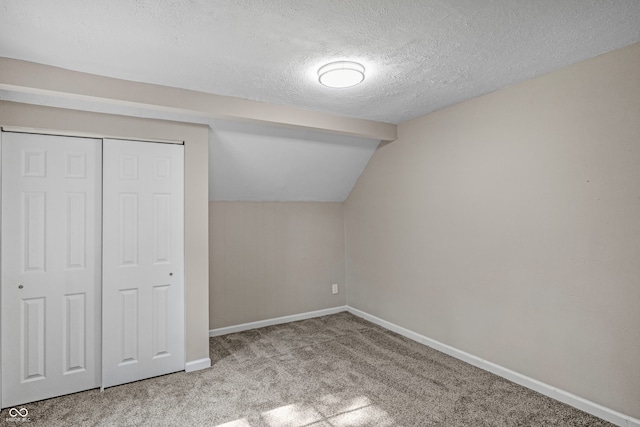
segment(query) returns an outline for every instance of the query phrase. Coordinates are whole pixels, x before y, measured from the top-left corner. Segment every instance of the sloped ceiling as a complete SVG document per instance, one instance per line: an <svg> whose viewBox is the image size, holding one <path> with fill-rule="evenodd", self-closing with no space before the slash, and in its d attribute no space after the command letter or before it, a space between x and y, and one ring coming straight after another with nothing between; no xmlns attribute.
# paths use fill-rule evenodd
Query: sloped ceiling
<svg viewBox="0 0 640 427"><path fill-rule="evenodd" d="M0 0L0 55L95 74L291 106L347 116L392 123L398 123L550 71L640 41L640 0L407 0L399 1L377 0L176 0L161 2L154 0L19 0ZM210 125L210 199L215 200L344 200L379 142L301 129L284 129L274 126L206 120ZM200 122L204 119L154 111L5 91L0 94L0 99L134 115ZM367 77L361 86L338 90L318 85L317 68L328 61L352 59L365 65Z"/></svg>
<svg viewBox="0 0 640 427"><path fill-rule="evenodd" d="M361 138L334 135L326 133L277 128L272 126L229 123L215 125L210 140L210 181L209 188L210 200L296 201L344 201L347 197L380 142Z"/></svg>

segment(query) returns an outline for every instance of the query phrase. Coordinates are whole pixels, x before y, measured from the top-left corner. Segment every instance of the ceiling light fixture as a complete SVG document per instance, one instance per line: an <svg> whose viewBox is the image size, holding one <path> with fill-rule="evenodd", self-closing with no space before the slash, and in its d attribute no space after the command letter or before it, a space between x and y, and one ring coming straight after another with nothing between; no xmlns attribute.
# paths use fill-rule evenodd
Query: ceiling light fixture
<svg viewBox="0 0 640 427"><path fill-rule="evenodd" d="M365 69L364 66L358 63L349 61L338 61L324 65L318 70L319 82L327 87L336 88L345 88L357 85L363 81L365 77L364 73Z"/></svg>

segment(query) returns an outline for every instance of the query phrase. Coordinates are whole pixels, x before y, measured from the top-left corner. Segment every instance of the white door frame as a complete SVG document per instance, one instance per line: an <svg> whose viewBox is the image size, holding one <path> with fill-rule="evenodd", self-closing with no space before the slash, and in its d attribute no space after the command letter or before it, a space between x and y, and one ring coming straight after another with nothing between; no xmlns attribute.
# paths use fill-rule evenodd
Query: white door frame
<svg viewBox="0 0 640 427"><path fill-rule="evenodd" d="M2 155L1 157L2 149L2 138L3 132L1 127L0 130L0 242L2 238L1 230L2 230L1 216L2 210ZM2 384L3 386L2 377L2 368L1 370L2 362L2 332L0 327L0 411L2 408ZM2 314L1 310L2 304L2 279L1 281L2 273L2 265L0 261L0 317L1 319ZM0 251L0 260L2 255Z"/></svg>
<svg viewBox="0 0 640 427"><path fill-rule="evenodd" d="M72 132L48 131L45 129L30 128L8 127L0 125L0 213L2 210L2 205L1 201L2 191L2 159L1 155L2 149L2 135L5 131L42 134L49 135L55 135L72 136L101 138L104 139L110 136L94 134L89 134L81 132ZM125 137L115 138L111 136L112 139L123 139L143 141L158 143L166 143L184 145L184 141L183 141L148 139L142 139L134 137L129 138ZM0 317L1 315L2 290L1 281L1 262L0 264ZM0 402L2 401L2 369L0 368ZM0 366L2 366L2 347L1 334L0 337ZM186 319L185 317L185 355L186 357ZM185 297L185 303L184 312L186 317L187 308L186 305L186 294ZM0 231L1 229L1 216L0 214ZM184 291L186 292L186 279ZM2 239L1 230L0 232L0 239ZM185 359L185 365L189 362ZM3 409L0 403L0 409Z"/></svg>

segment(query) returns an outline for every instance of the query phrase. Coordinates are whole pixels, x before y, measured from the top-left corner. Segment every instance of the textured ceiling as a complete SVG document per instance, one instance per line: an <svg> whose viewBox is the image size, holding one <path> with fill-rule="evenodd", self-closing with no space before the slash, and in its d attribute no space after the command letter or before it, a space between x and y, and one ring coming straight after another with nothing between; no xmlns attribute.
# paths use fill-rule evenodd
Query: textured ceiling
<svg viewBox="0 0 640 427"><path fill-rule="evenodd" d="M162 0L0 0L0 56L32 61L85 72L305 108L368 119L397 123L562 67L640 40L640 1L634 0L331 0ZM336 90L318 85L316 71L324 63L348 58L363 63L368 71L366 81L355 88Z"/></svg>
<svg viewBox="0 0 640 427"><path fill-rule="evenodd" d="M0 56L26 60L90 73L310 109L366 119L397 123L553 70L640 41L640 0L347 0L0 0ZM63 99L52 96L0 91L0 99L102 112L206 123L210 124L210 200L343 201L380 142L300 129L295 130L255 124L234 123L76 99ZM360 61L367 69L367 79L358 87L336 90L318 84L316 70L326 62L345 59Z"/></svg>

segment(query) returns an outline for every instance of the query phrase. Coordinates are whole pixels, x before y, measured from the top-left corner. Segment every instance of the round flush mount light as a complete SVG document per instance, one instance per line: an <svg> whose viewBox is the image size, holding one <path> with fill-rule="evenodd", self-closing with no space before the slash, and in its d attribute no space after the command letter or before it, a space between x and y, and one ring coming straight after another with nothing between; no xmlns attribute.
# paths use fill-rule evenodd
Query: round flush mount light
<svg viewBox="0 0 640 427"><path fill-rule="evenodd" d="M345 88L357 85L363 81L365 77L364 73L365 69L364 66L358 63L349 61L338 61L324 65L318 70L319 82L327 87L336 88Z"/></svg>

